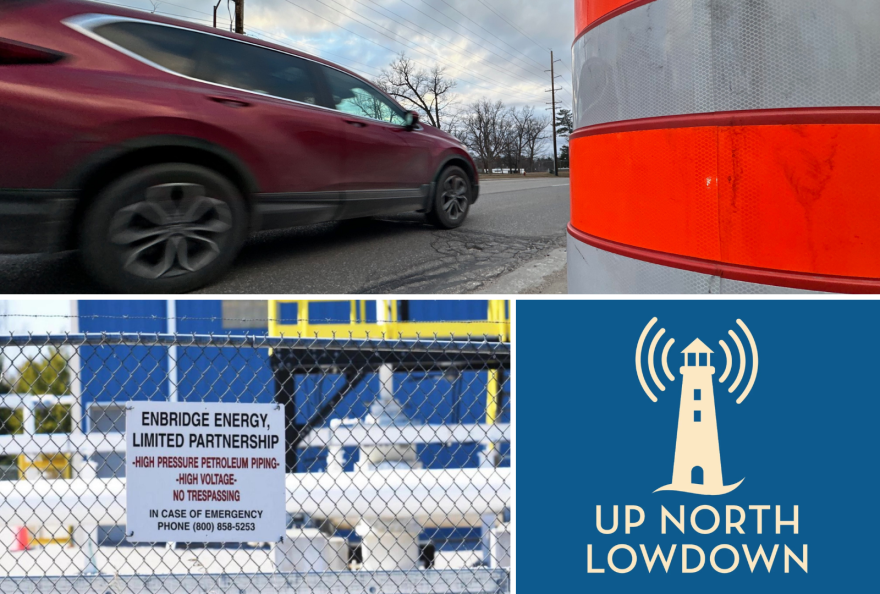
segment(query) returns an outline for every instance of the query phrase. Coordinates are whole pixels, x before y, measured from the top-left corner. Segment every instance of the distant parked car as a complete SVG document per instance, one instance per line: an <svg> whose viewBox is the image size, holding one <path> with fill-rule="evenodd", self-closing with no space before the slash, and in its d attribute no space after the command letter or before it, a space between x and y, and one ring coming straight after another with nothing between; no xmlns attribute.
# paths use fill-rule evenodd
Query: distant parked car
<svg viewBox="0 0 880 594"><path fill-rule="evenodd" d="M110 289L131 292L176 292L196 289L221 275L231 264L248 234L257 230L412 211L424 212L435 225L448 229L462 225L478 195L478 177L474 163L459 141L438 129L420 125L417 114L409 112L366 80L330 62L275 44L146 13L78 0L4 0L0 5L0 253L28 253L79 249L88 272Z"/></svg>

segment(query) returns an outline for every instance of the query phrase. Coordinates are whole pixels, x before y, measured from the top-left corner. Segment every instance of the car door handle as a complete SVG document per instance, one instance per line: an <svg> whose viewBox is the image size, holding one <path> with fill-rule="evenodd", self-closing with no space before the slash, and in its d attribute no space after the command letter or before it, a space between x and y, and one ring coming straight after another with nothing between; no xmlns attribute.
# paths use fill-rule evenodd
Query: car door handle
<svg viewBox="0 0 880 594"><path fill-rule="evenodd" d="M367 124L363 122L356 120L344 120L347 124L355 126L360 128L367 127Z"/></svg>
<svg viewBox="0 0 880 594"><path fill-rule="evenodd" d="M242 100L221 96L209 96L208 99L215 102L228 106L233 107L249 107L251 103Z"/></svg>

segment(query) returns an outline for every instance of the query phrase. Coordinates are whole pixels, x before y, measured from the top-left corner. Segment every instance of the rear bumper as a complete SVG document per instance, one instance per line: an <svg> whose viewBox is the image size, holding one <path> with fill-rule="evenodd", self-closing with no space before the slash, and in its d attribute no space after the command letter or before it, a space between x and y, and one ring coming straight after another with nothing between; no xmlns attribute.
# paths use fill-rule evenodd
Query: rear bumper
<svg viewBox="0 0 880 594"><path fill-rule="evenodd" d="M0 191L0 253L14 254L42 253L59 251L66 249L70 223L76 203L75 192L68 190L29 190L9 189Z"/></svg>

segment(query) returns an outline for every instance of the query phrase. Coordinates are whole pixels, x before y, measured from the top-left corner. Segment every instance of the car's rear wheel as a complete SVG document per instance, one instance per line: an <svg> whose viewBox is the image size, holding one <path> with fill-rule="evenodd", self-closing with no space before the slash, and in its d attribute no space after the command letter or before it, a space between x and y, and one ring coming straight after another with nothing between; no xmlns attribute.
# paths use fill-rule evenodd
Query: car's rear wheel
<svg viewBox="0 0 880 594"><path fill-rule="evenodd" d="M465 171L459 167L453 166L445 169L439 177L437 185L433 204L428 216L432 223L444 229L453 229L463 224L468 214L473 194L471 182Z"/></svg>
<svg viewBox="0 0 880 594"><path fill-rule="evenodd" d="M81 254L88 272L110 289L121 292L172 293L194 290L219 277L231 264L246 238L248 227L247 209L240 192L229 180L209 169L191 164L162 164L139 169L116 180L103 189L85 213L79 235Z"/></svg>

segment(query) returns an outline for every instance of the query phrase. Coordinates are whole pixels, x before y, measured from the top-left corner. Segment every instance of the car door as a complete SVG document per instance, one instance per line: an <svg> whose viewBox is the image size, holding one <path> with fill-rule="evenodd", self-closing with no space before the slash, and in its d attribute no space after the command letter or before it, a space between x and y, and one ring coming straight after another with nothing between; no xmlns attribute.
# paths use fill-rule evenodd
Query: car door
<svg viewBox="0 0 880 594"><path fill-rule="evenodd" d="M405 125L406 112L363 80L328 66L320 66L327 87L329 106L336 111L345 131L344 167L340 175L345 201L344 213L346 217L396 213L424 208L431 176L423 167L428 149L419 143L415 145L408 140L412 133Z"/></svg>
<svg viewBox="0 0 880 594"><path fill-rule="evenodd" d="M226 37L194 32L199 38L198 64L186 89L191 110L190 134L231 150L256 173L260 184L260 192L255 198L261 228L276 228L332 220L339 217L342 205L339 179L333 174L344 158L343 128L336 114L318 105L319 87L315 62L294 55Z"/></svg>

